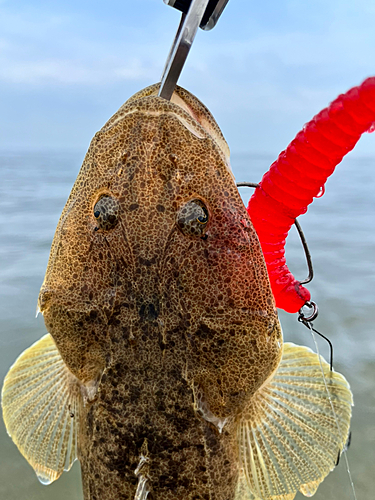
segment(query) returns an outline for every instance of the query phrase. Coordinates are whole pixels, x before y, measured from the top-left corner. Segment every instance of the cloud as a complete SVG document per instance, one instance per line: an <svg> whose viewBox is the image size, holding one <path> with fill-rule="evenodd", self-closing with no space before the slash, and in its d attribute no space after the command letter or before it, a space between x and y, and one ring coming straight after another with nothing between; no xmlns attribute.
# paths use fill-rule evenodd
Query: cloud
<svg viewBox="0 0 375 500"><path fill-rule="evenodd" d="M273 126L274 132L267 143L287 142L302 125L340 93L357 84L374 72L375 33L373 29L374 6L366 6L366 0L359 0L360 8L347 0L319 1L302 3L295 0L270 1L271 8L267 10L258 1L229 3L216 29L206 33L199 31L179 82L199 97L213 112L221 124L226 124L232 144L248 146L248 131L250 126L257 147ZM0 5L0 93L6 97L2 118L4 133L1 140L13 140L12 135L29 137L29 129L39 133L41 144L47 142L43 134L51 134L51 122L57 116L71 122L74 115L78 130L61 131L58 141L77 142L81 131L99 116L101 121L132 93L157 80L160 76L178 23L179 15L175 10L165 7L160 0L144 0L140 2L124 2L113 0L110 8L104 3L69 0L57 3L21 0ZM31 112L30 123L35 124L36 116L40 122L38 127L27 125L26 108Z"/></svg>
<svg viewBox="0 0 375 500"><path fill-rule="evenodd" d="M4 57L0 57L0 82L14 84L23 84L31 86L78 85L87 85L91 86L106 85L123 81L138 80L144 78L148 78L153 79L157 68L153 68L140 58L134 57L127 62L113 61L105 61L96 65L84 65L79 61L60 59L20 60L16 60Z"/></svg>
<svg viewBox="0 0 375 500"><path fill-rule="evenodd" d="M161 73L163 59L161 54L166 52L160 39L151 45L143 35L135 36L137 29L126 25L125 19L123 31L119 31L115 25L111 31L111 23L97 18L90 23L80 13L67 15L63 12L31 12L24 10L11 10L0 7L0 84L22 85L32 87L43 87L83 85L94 87L118 82L139 80L145 77L155 81L155 76Z"/></svg>

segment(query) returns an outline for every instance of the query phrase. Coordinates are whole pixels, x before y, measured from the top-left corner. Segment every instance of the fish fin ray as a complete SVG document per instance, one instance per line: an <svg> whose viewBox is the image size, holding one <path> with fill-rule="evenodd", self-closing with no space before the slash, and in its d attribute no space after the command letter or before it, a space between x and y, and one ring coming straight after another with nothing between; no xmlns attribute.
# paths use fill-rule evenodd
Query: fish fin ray
<svg viewBox="0 0 375 500"><path fill-rule="evenodd" d="M239 481L237 500L257 499L270 500L292 500L299 489L306 496L312 496L320 483L335 466L338 452L344 448L348 435L353 401L349 385L345 378L340 374L330 370L329 365L320 357L330 397L328 397L321 371L318 355L306 347L285 343L281 362L273 377L255 393L240 417L237 432L241 468L243 477ZM332 413L331 400L335 411L336 417Z"/></svg>
<svg viewBox="0 0 375 500"><path fill-rule="evenodd" d="M80 382L69 370L65 364L50 334L46 334L19 356L5 377L2 393L2 401L3 417L7 431L22 454L34 469L40 481L44 484L49 484L58 478L64 470L69 470L77 458L77 440L79 429L79 418L80 408L83 403Z"/></svg>
<svg viewBox="0 0 375 500"><path fill-rule="evenodd" d="M234 500L262 500L264 499L254 494L249 487L246 477L242 469L240 472L236 490ZM269 497L270 499L275 500L293 500L296 494L291 494L289 495L285 495Z"/></svg>

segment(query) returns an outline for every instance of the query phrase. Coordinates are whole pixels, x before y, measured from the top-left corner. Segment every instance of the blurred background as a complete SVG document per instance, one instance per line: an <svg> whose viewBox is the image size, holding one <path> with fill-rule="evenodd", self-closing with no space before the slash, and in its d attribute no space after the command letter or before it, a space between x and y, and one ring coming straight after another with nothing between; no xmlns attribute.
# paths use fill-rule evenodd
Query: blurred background
<svg viewBox="0 0 375 500"><path fill-rule="evenodd" d="M161 0L107 1L68 0L64 2L0 0L0 382L18 355L45 333L43 318L34 319L38 292L43 279L55 227L93 135L129 96L159 79L181 15L176 10L168 7ZM257 181L305 123L337 96L375 73L375 4L362 0L269 1L231 0L214 30L210 32L199 31L179 82L204 102L215 116L231 148L233 170L237 180ZM307 214L300 218L313 258L315 277L309 288L321 311L314 325L334 343L334 366L349 379L354 395L352 429L353 435L348 457L358 500L372 498L375 487L375 342L373 320L375 297L374 250L375 134L364 134L354 151L350 153L327 183L325 196L313 203ZM8 437L0 418L0 499L81 500L79 463L50 486L42 486L31 469ZM315 499L346 500L353 499L344 459L318 489ZM314 347L308 330L299 324L296 316L280 312L285 339ZM287 244L288 265L298 278L303 279L307 273L302 248L293 229ZM328 345L319 341L321 353L328 359ZM245 203L252 190L241 189Z"/></svg>

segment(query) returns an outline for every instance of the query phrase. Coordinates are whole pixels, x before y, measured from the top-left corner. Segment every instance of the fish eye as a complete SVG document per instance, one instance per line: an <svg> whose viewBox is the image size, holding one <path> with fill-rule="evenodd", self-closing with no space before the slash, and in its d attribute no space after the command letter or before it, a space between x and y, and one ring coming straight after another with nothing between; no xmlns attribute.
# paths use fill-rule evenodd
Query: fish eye
<svg viewBox="0 0 375 500"><path fill-rule="evenodd" d="M206 224L208 221L208 217L209 217L207 208L202 204L202 207L201 207L204 214L205 215L200 215L197 217L197 221L201 224Z"/></svg>
<svg viewBox="0 0 375 500"><path fill-rule="evenodd" d="M93 213L97 223L97 229L109 230L115 227L118 221L119 209L119 204L116 199L109 195L101 196L94 206Z"/></svg>
<svg viewBox="0 0 375 500"><path fill-rule="evenodd" d="M209 218L209 212L207 208L203 202L199 199L195 199L188 202L180 208L177 214L177 225L182 232L187 235L193 236L200 237L204 234Z"/></svg>

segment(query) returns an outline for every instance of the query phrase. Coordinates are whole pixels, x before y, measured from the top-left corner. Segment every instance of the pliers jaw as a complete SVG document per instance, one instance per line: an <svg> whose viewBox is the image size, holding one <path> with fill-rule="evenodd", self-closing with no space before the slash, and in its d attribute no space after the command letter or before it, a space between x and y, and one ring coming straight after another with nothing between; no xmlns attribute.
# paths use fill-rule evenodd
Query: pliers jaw
<svg viewBox="0 0 375 500"><path fill-rule="evenodd" d="M209 30L213 28L229 0L164 0L165 3L174 7L182 12L181 20L166 62L161 81L159 96L168 100L171 99L176 84L184 65L199 26L205 30Z"/></svg>

